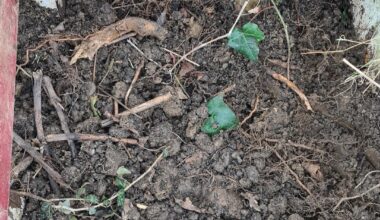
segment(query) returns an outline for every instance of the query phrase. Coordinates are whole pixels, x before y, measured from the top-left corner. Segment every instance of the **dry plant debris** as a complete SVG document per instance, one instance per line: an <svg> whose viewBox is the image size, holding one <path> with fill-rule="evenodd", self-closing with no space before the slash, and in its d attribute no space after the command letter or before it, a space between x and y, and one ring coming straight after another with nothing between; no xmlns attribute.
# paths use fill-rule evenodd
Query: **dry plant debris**
<svg viewBox="0 0 380 220"><path fill-rule="evenodd" d="M108 26L97 32L86 37L86 39L79 45L75 48L75 52L70 62L70 64L76 63L78 59L85 58L92 60L95 54L99 48L109 45L118 41L123 38L123 36L129 33L134 32L141 36L153 36L163 41L168 31L162 27L155 22L140 18L136 17L128 17Z"/></svg>
<svg viewBox="0 0 380 220"><path fill-rule="evenodd" d="M279 81L284 83L298 95L305 105L307 110L312 111L314 111L313 110L309 101L305 94L292 82L288 79L282 75L274 72L270 75L272 75L272 77Z"/></svg>

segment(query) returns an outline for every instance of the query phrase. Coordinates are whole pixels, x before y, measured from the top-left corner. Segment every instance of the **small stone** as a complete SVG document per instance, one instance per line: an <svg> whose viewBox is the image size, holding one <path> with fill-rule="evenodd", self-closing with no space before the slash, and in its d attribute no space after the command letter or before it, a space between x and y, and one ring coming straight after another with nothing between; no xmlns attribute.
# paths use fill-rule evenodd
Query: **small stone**
<svg viewBox="0 0 380 220"><path fill-rule="evenodd" d="M289 216L288 219L289 220L303 220L305 219L298 214L293 214Z"/></svg>
<svg viewBox="0 0 380 220"><path fill-rule="evenodd" d="M259 181L259 174L256 168L257 167L251 166L247 166L245 170L247 178L253 182L251 183L258 183Z"/></svg>
<svg viewBox="0 0 380 220"><path fill-rule="evenodd" d="M239 180L239 184L244 188L250 188L252 186L252 182L247 178L242 178Z"/></svg>
<svg viewBox="0 0 380 220"><path fill-rule="evenodd" d="M113 88L112 93L115 98L120 99L124 98L126 93L128 89L128 87L126 83L122 81L120 81L116 83Z"/></svg>
<svg viewBox="0 0 380 220"><path fill-rule="evenodd" d="M220 157L216 163L215 163L213 167L214 169L215 170L221 173L223 172L225 168L229 165L230 161L230 153L227 151L225 151Z"/></svg>
<svg viewBox="0 0 380 220"><path fill-rule="evenodd" d="M278 216L285 213L288 205L287 202L287 198L282 196L279 196L272 199L271 200L268 206L268 210L275 215Z"/></svg>
<svg viewBox="0 0 380 220"><path fill-rule="evenodd" d="M242 163L242 160L238 152L236 152L236 151L232 153L231 157L234 159L240 164Z"/></svg>

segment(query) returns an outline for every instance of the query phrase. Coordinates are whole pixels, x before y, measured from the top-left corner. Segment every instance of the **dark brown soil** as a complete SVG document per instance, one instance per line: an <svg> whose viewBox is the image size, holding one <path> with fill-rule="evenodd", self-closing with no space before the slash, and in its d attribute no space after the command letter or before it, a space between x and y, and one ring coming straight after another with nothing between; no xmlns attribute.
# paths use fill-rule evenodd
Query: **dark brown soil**
<svg viewBox="0 0 380 220"><path fill-rule="evenodd" d="M167 146L165 157L148 176L127 191L125 208L117 206L115 201L110 207L96 209L95 217L101 219L180 219L380 219L380 204L379 188L360 198L342 203L338 209L332 210L341 197L356 195L378 184L380 173L371 174L359 188L354 188L368 172L377 169L365 158L365 151L370 148L380 151L380 106L378 94L369 92L362 94L367 85L341 83L353 72L340 61L344 56L355 64L363 63L366 48L359 48L344 54L324 55L300 55L307 50L333 50L337 48L336 39L343 35L350 39L356 39L349 17L345 16L348 10L348 3L342 0L326 1L282 1L279 8L288 26L292 49L290 78L309 98L315 111L309 113L295 94L268 74L270 69L286 75L286 69L271 64L267 59L276 59L287 63L287 45L282 26L275 11L267 8L253 20L265 32L266 38L260 46L259 62L251 62L227 47L224 39L196 52L189 58L201 65L196 71L203 76L200 80L194 76L180 78L190 98L147 110L136 116L132 115L106 128L100 127L100 122L106 116L94 117L89 100L92 95L98 95L97 109L104 115L105 111L113 112L114 101L110 94L122 102L138 64L145 59L145 67L130 96L128 106L132 107L178 87L166 72L147 60L124 40L99 50L96 57L95 81L93 81L94 61L81 60L71 67L68 63L77 42L50 42L29 55L29 63L23 68L29 73L39 70L53 79L53 84L62 102L72 132L110 135L116 137L146 140L145 149L137 146L111 142L90 141L76 144L78 154L73 161L67 141L50 144L54 157L46 158L75 191L84 186L87 194L94 194L105 200L118 190L114 183L117 169L122 165L132 172L125 178L130 182L140 176ZM26 48L34 48L49 34L85 36L127 16L135 16L155 21L166 8L167 12L164 27L170 32L164 42L148 37L132 39L145 55L162 66L170 67L174 59L162 47L182 54L198 45L228 32L238 13L232 1L169 0L165 1L124 1L111 5L112 1L100 0L68 0L65 16L39 7L32 1L20 1L18 63L24 63ZM202 133L199 128L207 114L205 106L208 99L232 84L237 86L225 95L225 100L235 112L241 121L250 113L254 100L259 96L258 109L251 119L238 129L210 137ZM27 140L35 139L32 80L19 70L17 82L14 131ZM12 181L12 189L27 192L45 198L75 198L75 192L60 189L60 194L55 193L51 187L47 173L34 161L28 168ZM42 113L45 134L62 133L58 117L46 94L42 92ZM27 197L23 219L42 219L44 214L41 201ZM78 219L91 219L87 211L66 215L53 209L53 219L67 219L74 216ZM13 149L13 164L17 165L27 155L16 144ZM323 178L317 179L304 168L311 165L319 168ZM198 37L191 32L191 18L203 28ZM194 211L185 209L183 203L187 197L198 210ZM293 171L312 194L308 194L299 184L289 169ZM242 16L238 26L250 20L254 15ZM75 202L70 207L82 207L86 204ZM276 156L275 151L286 161L287 166ZM147 209L138 208L137 204L144 204ZM62 21L64 29L56 28ZM300 145L306 145L312 149L305 149ZM262 8L269 6L264 1Z"/></svg>

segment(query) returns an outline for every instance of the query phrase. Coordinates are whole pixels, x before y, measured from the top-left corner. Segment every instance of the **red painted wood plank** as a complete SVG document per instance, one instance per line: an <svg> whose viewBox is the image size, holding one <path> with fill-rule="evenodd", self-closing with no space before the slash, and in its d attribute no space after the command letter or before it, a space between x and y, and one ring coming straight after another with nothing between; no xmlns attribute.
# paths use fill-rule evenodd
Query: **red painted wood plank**
<svg viewBox="0 0 380 220"><path fill-rule="evenodd" d="M18 6L16 0L0 0L0 220L7 220L9 193L9 189L11 165L12 134L13 126L14 96L15 79L17 42L17 26Z"/></svg>

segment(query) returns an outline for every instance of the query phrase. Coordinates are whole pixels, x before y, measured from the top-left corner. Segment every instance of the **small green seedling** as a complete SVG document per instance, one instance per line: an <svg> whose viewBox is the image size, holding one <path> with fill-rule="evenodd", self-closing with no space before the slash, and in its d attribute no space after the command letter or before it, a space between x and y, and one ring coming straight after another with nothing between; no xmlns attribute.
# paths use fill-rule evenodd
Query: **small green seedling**
<svg viewBox="0 0 380 220"><path fill-rule="evenodd" d="M261 41L265 39L264 33L261 31L257 24L249 22L245 24L242 28L242 29L235 28L228 37L228 46L232 48L243 55L250 60L256 61L258 59L259 49L258 45Z"/></svg>
<svg viewBox="0 0 380 220"><path fill-rule="evenodd" d="M117 176L114 183L118 188L119 190L117 196L117 204L120 208L121 207L124 205L125 199L125 191L124 191L129 182L123 178L124 175L128 175L132 172L123 166L122 166L120 167L119 167L116 173L117 173Z"/></svg>
<svg viewBox="0 0 380 220"><path fill-rule="evenodd" d="M238 120L235 114L230 108L227 104L224 103L223 98L222 96L215 96L215 97L208 101L207 105L209 117L206 120L201 129L202 131L203 132L210 135L214 135L219 133L222 131L230 130L234 128L238 125Z"/></svg>

